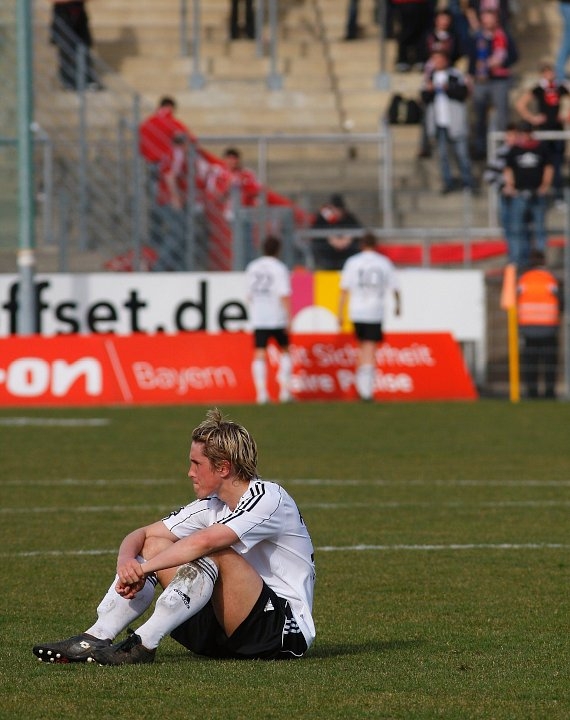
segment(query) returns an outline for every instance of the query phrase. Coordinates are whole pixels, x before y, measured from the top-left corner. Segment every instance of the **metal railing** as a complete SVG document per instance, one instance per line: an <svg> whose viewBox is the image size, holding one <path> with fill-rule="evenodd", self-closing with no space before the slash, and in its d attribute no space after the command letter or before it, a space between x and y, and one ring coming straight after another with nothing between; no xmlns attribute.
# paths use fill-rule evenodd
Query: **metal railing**
<svg viewBox="0 0 570 720"><path fill-rule="evenodd" d="M189 79L189 88L194 89L203 89L208 81L202 69L202 7L201 0L180 0L180 53L182 57L192 57L192 67ZM260 58L267 54L270 59L270 67L267 77L267 87L271 90L278 90L282 88L283 80L279 70L278 35L278 0L257 0L255 11L255 32L256 54ZM267 50L264 40L264 28L266 15L268 20L268 29ZM192 7L190 13L189 3ZM191 15L192 21L188 21Z"/></svg>

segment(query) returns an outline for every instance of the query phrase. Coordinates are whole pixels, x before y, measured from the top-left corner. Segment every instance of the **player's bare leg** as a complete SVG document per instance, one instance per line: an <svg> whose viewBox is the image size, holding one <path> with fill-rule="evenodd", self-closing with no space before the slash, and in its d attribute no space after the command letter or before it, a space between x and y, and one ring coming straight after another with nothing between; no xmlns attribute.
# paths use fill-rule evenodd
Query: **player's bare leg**
<svg viewBox="0 0 570 720"><path fill-rule="evenodd" d="M358 365L356 375L356 385L359 396L364 400L371 400L373 396L374 382L376 366L376 361L375 357L376 345L374 341L365 340L360 343Z"/></svg>
<svg viewBox="0 0 570 720"><path fill-rule="evenodd" d="M218 567L219 573L212 597L212 603L217 619L229 637L249 614L260 596L263 584L261 578L251 565L233 550L229 549L217 553L212 556Z"/></svg>
<svg viewBox="0 0 570 720"><path fill-rule="evenodd" d="M267 379L267 371L266 350L262 348L256 348L254 352L254 356L251 367L252 376L256 392L256 399L258 404L264 404L268 402Z"/></svg>

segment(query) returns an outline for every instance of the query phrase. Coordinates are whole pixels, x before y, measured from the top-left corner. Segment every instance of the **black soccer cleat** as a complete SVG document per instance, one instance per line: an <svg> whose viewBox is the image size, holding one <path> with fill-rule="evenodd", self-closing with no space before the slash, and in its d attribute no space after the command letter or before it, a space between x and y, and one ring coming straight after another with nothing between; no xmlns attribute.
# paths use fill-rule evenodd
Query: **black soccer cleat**
<svg viewBox="0 0 570 720"><path fill-rule="evenodd" d="M105 648L111 645L111 639L102 640L85 633L57 642L40 644L33 647L32 651L38 658L41 662L59 663L86 662L91 659L93 650Z"/></svg>
<svg viewBox="0 0 570 720"><path fill-rule="evenodd" d="M133 632L124 640L120 642L106 647L102 647L94 651L89 661L98 663L101 665L113 665L132 664L153 663L157 649L148 649L143 646L140 636Z"/></svg>

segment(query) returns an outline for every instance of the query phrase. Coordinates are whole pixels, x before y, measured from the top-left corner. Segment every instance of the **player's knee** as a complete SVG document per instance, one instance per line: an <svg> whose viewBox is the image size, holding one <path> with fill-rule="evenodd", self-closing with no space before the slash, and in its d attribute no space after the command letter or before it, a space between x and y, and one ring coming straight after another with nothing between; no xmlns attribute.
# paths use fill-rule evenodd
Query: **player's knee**
<svg viewBox="0 0 570 720"><path fill-rule="evenodd" d="M142 556L145 560L149 560L172 545L174 542L166 538L150 537L145 540L143 548L141 552Z"/></svg>
<svg viewBox="0 0 570 720"><path fill-rule="evenodd" d="M157 601L157 606L167 609L173 607L181 601L189 606L191 598L205 593L210 596L218 576L218 570L216 564L209 558L203 558L180 566L173 578Z"/></svg>

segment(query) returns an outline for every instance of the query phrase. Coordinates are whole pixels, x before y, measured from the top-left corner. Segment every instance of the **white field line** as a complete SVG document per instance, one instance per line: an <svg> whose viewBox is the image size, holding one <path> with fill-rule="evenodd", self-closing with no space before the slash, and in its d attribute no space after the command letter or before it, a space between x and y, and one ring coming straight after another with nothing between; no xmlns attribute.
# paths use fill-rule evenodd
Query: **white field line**
<svg viewBox="0 0 570 720"><path fill-rule="evenodd" d="M138 485L136 486L172 485L185 481L189 482L185 478L171 479L164 478L160 479L151 478L143 479L136 478L130 479L119 479L115 480L101 479L83 480L71 478L65 478L52 480L40 479L23 480L13 479L0 481L0 487L74 487L72 486L83 487L125 486Z"/></svg>
<svg viewBox="0 0 570 720"><path fill-rule="evenodd" d="M566 507L570 506L570 501L547 500L521 501L487 501L466 503L453 501L440 503L436 502L399 502L395 501L375 502L340 502L336 503L318 502L300 503L301 510L339 510L364 509L371 511L378 509L453 508L473 509L482 508L533 508ZM180 506L173 505L151 504L137 505L102 505L72 506L0 507L0 515L71 513L145 512L147 511L168 512Z"/></svg>
<svg viewBox="0 0 570 720"><path fill-rule="evenodd" d="M0 417L0 426L14 427L35 426L41 427L46 426L75 427L97 427L109 425L111 421L105 418L67 418L29 417L20 416L16 417Z"/></svg>
<svg viewBox="0 0 570 720"><path fill-rule="evenodd" d="M511 488L524 487L570 487L570 480L546 480L542 481L529 479L509 480L462 480L458 479L442 480L369 480L347 479L343 480L323 479L281 479L263 478L269 481L277 482L285 486L293 485L300 486L339 486L382 487L503 487ZM0 486L6 487L65 486L169 485L187 481L184 475L174 478L128 478L106 479L102 478L89 480L85 479L68 478L48 480L44 479L1 479Z"/></svg>
<svg viewBox="0 0 570 720"><path fill-rule="evenodd" d="M570 544L548 543L523 543L519 544L509 543L482 543L480 544L435 544L413 545L400 544L396 545L365 545L343 546L323 546L315 548L316 552L361 552L365 551L388 552L395 552L410 551L414 552L461 551L478 551L482 550L499 551L549 550L570 550ZM46 557L71 557L116 555L118 549L95 549L91 550L80 550L26 551L7 553L0 553L0 559L16 559Z"/></svg>

